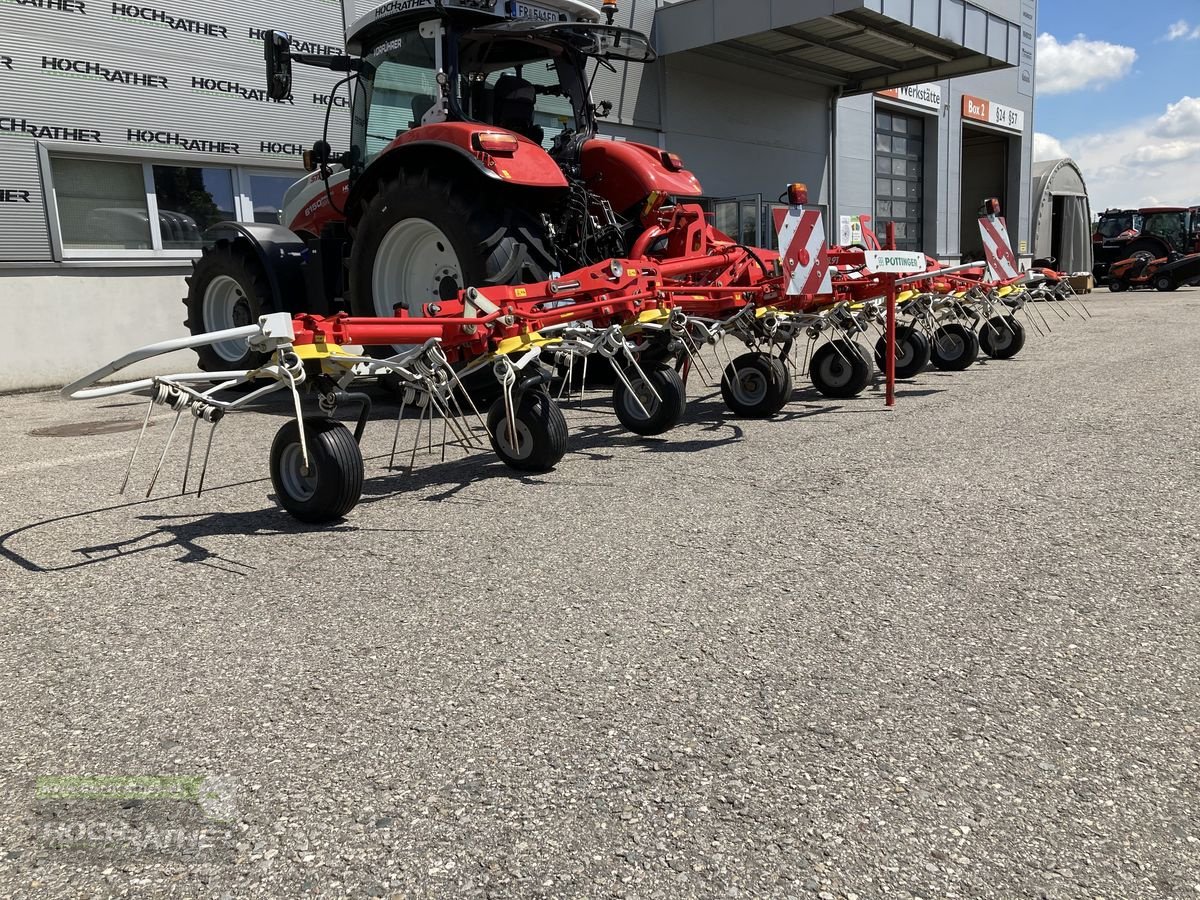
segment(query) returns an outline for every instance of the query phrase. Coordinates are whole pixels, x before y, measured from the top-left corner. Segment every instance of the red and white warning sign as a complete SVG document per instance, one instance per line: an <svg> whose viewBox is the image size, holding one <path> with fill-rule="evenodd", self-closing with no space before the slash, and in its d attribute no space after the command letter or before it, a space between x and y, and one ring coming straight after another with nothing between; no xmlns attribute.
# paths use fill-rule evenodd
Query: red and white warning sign
<svg viewBox="0 0 1200 900"><path fill-rule="evenodd" d="M832 287L826 239L822 216L819 210L805 210L799 206L791 206L786 209L774 209L774 222L778 235L782 267L787 281L785 292L788 296L814 295L832 293Z"/></svg>
<svg viewBox="0 0 1200 900"><path fill-rule="evenodd" d="M1005 281L1015 279L1021 274L1019 264L1012 248L1004 217L983 217L978 220L991 279Z"/></svg>

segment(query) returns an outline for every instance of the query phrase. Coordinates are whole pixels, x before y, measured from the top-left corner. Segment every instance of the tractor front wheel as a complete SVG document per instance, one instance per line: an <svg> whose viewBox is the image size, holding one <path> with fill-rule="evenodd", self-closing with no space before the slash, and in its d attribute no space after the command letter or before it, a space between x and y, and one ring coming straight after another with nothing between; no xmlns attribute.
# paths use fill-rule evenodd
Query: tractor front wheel
<svg viewBox="0 0 1200 900"><path fill-rule="evenodd" d="M342 518L356 505L361 496L364 478L364 464L360 449L351 432L341 422L319 417L305 417L304 422L304 436L307 449L307 467L297 420L288 421L278 431L272 445L270 456L270 475L280 505L295 518L305 523L324 523Z"/></svg>
<svg viewBox="0 0 1200 900"><path fill-rule="evenodd" d="M639 435L650 436L662 434L678 424L686 408L686 389L679 373L673 368L661 365L646 365L641 368L645 375L644 380L632 367L624 372L633 389L627 388L624 381L618 380L613 393L614 408L618 419L627 429Z"/></svg>
<svg viewBox="0 0 1200 900"><path fill-rule="evenodd" d="M503 396L494 402L487 416L487 425L493 449L501 460L512 469L525 472L546 472L553 468L565 455L568 437L567 423L558 405L543 391L529 390L514 402L514 413L511 428Z"/></svg>
<svg viewBox="0 0 1200 900"><path fill-rule="evenodd" d="M271 311L270 295L266 285L265 274L257 260L224 243L205 249L200 259L194 262L192 275L187 278L188 294L183 300L187 313L185 324L194 336L258 323L261 315ZM265 355L251 350L245 338L196 347L201 371L217 371L250 369L265 361Z"/></svg>
<svg viewBox="0 0 1200 900"><path fill-rule="evenodd" d="M349 265L350 306L355 316L391 317L399 307L419 317L425 304L456 298L464 288L516 284L545 280L557 266L538 219L485 185L463 184L426 172L401 171L395 178L381 183L355 226ZM367 347L374 356L391 356L404 346Z"/></svg>

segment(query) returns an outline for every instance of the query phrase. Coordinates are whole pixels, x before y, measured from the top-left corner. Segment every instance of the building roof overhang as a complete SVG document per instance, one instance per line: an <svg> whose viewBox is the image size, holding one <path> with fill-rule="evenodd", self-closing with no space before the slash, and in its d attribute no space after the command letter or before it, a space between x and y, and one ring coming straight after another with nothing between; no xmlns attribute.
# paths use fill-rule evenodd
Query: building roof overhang
<svg viewBox="0 0 1200 900"><path fill-rule="evenodd" d="M1021 26L966 0L737 0L684 0L661 7L656 13L653 38L660 55L690 52L838 88L845 94L863 93L1010 67L1020 64Z"/></svg>

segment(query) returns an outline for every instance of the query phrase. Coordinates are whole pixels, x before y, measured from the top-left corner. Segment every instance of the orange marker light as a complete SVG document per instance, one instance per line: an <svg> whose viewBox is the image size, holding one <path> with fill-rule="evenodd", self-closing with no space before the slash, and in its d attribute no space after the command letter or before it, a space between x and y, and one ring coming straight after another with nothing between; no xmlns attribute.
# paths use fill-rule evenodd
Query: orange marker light
<svg viewBox="0 0 1200 900"><path fill-rule="evenodd" d="M516 137L510 134L493 132L475 132L471 139L476 150L496 155L512 155L517 151L519 143Z"/></svg>
<svg viewBox="0 0 1200 900"><path fill-rule="evenodd" d="M789 204L795 206L802 206L808 204L808 189L806 184L802 183L794 183L788 185L787 191Z"/></svg>

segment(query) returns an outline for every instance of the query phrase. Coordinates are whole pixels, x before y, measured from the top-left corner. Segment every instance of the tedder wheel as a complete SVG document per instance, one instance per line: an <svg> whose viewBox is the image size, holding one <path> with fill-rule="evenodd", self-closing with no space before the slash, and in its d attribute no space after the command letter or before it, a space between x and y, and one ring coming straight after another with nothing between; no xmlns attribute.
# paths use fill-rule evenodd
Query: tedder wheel
<svg viewBox="0 0 1200 900"><path fill-rule="evenodd" d="M934 333L931 345L931 361L936 368L943 370L960 371L970 367L977 359L980 345L978 336L972 329L960 323L951 322L938 328Z"/></svg>
<svg viewBox="0 0 1200 900"><path fill-rule="evenodd" d="M836 398L849 398L857 395L865 389L871 378L871 365L867 357L857 343L846 339L839 339L825 344L814 353L810 365L810 374L814 387L824 396Z"/></svg>
<svg viewBox="0 0 1200 900"><path fill-rule="evenodd" d="M379 185L354 228L349 267L350 304L353 315L391 317L397 306L404 306L411 314L420 315L423 304L454 298L465 288L543 281L558 267L539 220L494 189L421 171L404 171ZM368 347L373 356L388 356L398 351L390 347Z"/></svg>
<svg viewBox="0 0 1200 900"><path fill-rule="evenodd" d="M911 325L896 328L896 345L895 378L900 379L909 379L920 373L929 362L931 351L929 341L925 334ZM875 346L875 361L881 372L885 370L886 360L886 337L880 337Z"/></svg>
<svg viewBox="0 0 1200 900"><path fill-rule="evenodd" d="M360 449L351 432L341 423L328 418L305 417L304 424L309 466L305 471L298 423L291 419L279 429L273 442L270 455L270 474L277 497L285 510L301 521L308 523L323 523L342 518L356 505L361 495L364 477L364 464Z"/></svg>
<svg viewBox="0 0 1200 900"><path fill-rule="evenodd" d="M629 431L646 436L659 435L673 428L681 419L686 406L686 389L679 373L673 368L659 364L643 366L645 381L632 368L626 371L626 375L633 387L632 393L619 378L613 393L614 408L618 419ZM653 393L647 386L647 381L654 389ZM649 413L649 417L643 412L642 407Z"/></svg>
<svg viewBox="0 0 1200 900"><path fill-rule="evenodd" d="M516 402L514 429L517 443L514 448L503 397L496 400L491 407L487 417L487 424L493 449L506 465L518 471L539 472L549 471L560 461L566 452L568 435L567 423L558 405L544 392L531 390L524 393Z"/></svg>
<svg viewBox="0 0 1200 900"><path fill-rule="evenodd" d="M1155 281L1155 286L1158 291L1163 292L1170 292L1175 290L1178 286L1176 282L1168 275L1161 275Z"/></svg>
<svg viewBox="0 0 1200 900"><path fill-rule="evenodd" d="M1130 286L1120 279L1112 279L1109 283L1109 290L1112 292L1124 292Z"/></svg>
<svg viewBox="0 0 1200 900"><path fill-rule="evenodd" d="M1014 357L1024 346L1026 335L1023 325L1012 316L995 316L985 322L978 334L980 347L988 356L998 359L1008 359Z"/></svg>
<svg viewBox="0 0 1200 900"><path fill-rule="evenodd" d="M187 278L188 294L183 300L187 313L186 324L193 336L257 323L262 314L272 311L265 276L259 263L247 255L235 250L226 242L205 250L200 259L194 262L192 275ZM264 355L250 350L247 340L241 339L196 348L200 367L204 371L220 371L253 368L265 360Z"/></svg>
<svg viewBox="0 0 1200 900"><path fill-rule="evenodd" d="M760 352L749 352L739 356L726 368L721 381L721 393L727 408L738 416L750 418L766 418L780 411L790 398L792 391L791 375L784 363L776 357Z"/></svg>

